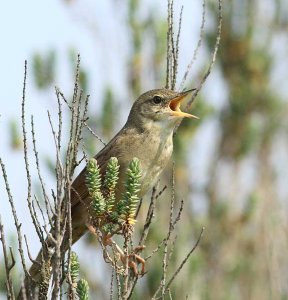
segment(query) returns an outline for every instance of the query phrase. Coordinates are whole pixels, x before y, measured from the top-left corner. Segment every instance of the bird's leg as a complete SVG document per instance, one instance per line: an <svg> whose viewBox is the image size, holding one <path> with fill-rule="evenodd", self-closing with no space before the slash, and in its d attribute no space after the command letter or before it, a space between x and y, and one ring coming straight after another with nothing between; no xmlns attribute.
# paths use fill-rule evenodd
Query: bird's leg
<svg viewBox="0 0 288 300"><path fill-rule="evenodd" d="M108 243L113 249L117 254L119 254L121 262L122 262L124 266L127 262L127 258L128 260L128 266L133 272L135 276L142 275L140 276L144 275L145 271L145 261L141 256L137 254L135 254L141 251L146 247L144 246L136 247L133 252L129 254L125 254L121 247L110 237L109 239L108 237ZM138 270L137 265L141 263L141 270L139 274ZM106 240L107 242L107 237Z"/></svg>
<svg viewBox="0 0 288 300"><path fill-rule="evenodd" d="M144 275L145 271L145 260L140 256L134 253L128 255L128 265L132 270L135 276L141 275L142 276ZM124 265L125 264L127 259L127 255L123 255L119 257ZM141 269L140 274L138 271L137 264L141 264Z"/></svg>
<svg viewBox="0 0 288 300"><path fill-rule="evenodd" d="M144 275L145 271L145 261L140 255L136 254L140 252L146 247L144 246L139 246L134 249L132 253L128 254L129 255L125 254L121 247L112 239L113 235L118 232L112 233L106 233L102 231L100 236L94 226L88 223L86 225L89 231L99 239L100 238L102 245L103 249L103 253L105 261L113 264L113 260L112 259L109 255L107 250L106 249L107 246L110 246L113 250L116 255L119 255L121 261L124 266L127 262L127 258L128 260L128 265L129 267L133 272L135 276L142 275ZM139 274L138 270L137 265L141 263L141 270Z"/></svg>

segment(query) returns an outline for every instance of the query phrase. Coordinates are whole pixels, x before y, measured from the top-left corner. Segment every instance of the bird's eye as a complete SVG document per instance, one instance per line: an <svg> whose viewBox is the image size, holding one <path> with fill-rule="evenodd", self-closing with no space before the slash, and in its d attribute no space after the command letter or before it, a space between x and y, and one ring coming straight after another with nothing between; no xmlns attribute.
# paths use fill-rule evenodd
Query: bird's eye
<svg viewBox="0 0 288 300"><path fill-rule="evenodd" d="M160 96L154 96L152 100L154 104L158 104L161 103L162 99Z"/></svg>

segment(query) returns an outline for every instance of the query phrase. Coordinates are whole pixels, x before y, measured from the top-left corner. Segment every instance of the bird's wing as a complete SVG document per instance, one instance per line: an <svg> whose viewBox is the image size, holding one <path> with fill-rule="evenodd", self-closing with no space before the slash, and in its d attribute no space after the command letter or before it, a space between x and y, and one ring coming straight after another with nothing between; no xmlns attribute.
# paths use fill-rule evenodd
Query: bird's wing
<svg viewBox="0 0 288 300"><path fill-rule="evenodd" d="M121 147L119 147L123 141L122 142L123 136L119 134L113 138L94 158L96 159L98 164L101 171L102 177L105 172L106 168L108 162L111 157L116 157L119 159L121 156ZM85 179L86 167L85 167L73 182L71 190L71 209L76 206L81 202L87 205L89 204L88 199L88 192L87 187L85 183Z"/></svg>

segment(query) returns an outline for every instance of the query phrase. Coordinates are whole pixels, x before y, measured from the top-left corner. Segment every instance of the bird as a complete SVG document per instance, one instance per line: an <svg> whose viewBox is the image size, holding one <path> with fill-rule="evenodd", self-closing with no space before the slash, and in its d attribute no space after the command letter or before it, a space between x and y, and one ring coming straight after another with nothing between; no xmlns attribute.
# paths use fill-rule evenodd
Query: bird
<svg viewBox="0 0 288 300"><path fill-rule="evenodd" d="M145 196L150 189L155 185L171 157L173 150L173 136L175 128L181 119L186 118L193 118L198 119L198 117L182 111L180 106L184 99L188 97L194 89L179 92L168 89L162 88L148 91L139 96L132 106L127 121L123 127L100 152L94 156L97 162L102 174L104 174L108 162L111 157L117 157L120 166L118 183L116 189L116 201L119 200L124 189L123 184L126 170L131 160L135 157L139 158L142 174L140 184L139 198ZM89 216L89 212L87 208L91 200L85 182L86 166L76 178L72 184L71 191L72 242L72 244L76 243L87 231L87 220ZM40 280L40 264L33 263L29 271L30 274L36 282ZM36 261L41 261L41 252L37 256Z"/></svg>

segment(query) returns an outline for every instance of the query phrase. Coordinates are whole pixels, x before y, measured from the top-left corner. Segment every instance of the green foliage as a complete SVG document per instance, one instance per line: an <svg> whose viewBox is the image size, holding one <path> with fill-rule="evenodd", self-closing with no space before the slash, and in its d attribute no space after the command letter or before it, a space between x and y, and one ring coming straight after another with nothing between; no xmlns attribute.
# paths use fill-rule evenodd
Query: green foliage
<svg viewBox="0 0 288 300"><path fill-rule="evenodd" d="M135 224L135 214L139 198L137 195L140 189L140 180L141 176L140 163L137 158L133 158L128 167L126 172L125 191L117 204L115 191L119 178L119 166L117 157L111 157L107 165L103 184L101 189L102 178L101 180L100 170L96 160L92 157L87 164L86 183L91 199L91 209L92 217L100 218L102 222L102 230L109 232L113 231L115 225L124 221L130 224Z"/></svg>
<svg viewBox="0 0 288 300"><path fill-rule="evenodd" d="M100 170L98 165L96 159L93 158L88 161L87 165L86 178L86 183L89 193L90 196L92 200L91 205L93 212L96 216L98 216L102 215L105 211L106 206L105 204L105 200L102 194L100 189L101 185L101 179Z"/></svg>
<svg viewBox="0 0 288 300"><path fill-rule="evenodd" d="M116 157L112 157L109 161L107 165L106 173L105 174L104 185L106 193L107 201L106 203L107 207L107 212L110 213L113 211L115 204L116 197L115 194L115 190L119 177L119 167L118 160Z"/></svg>
<svg viewBox="0 0 288 300"><path fill-rule="evenodd" d="M87 164L86 177L86 183L88 190L91 196L92 195L100 191L101 183L101 179L100 170L96 159L93 158L89 160Z"/></svg>
<svg viewBox="0 0 288 300"><path fill-rule="evenodd" d="M79 299L80 300L88 300L89 298L89 287L88 282L84 279L80 279L78 282L76 290L77 291L77 295Z"/></svg>
<svg viewBox="0 0 288 300"><path fill-rule="evenodd" d="M93 211L95 215L96 216L100 216L104 214L106 206L104 197L103 196L101 192L94 192L92 196L92 204L91 204Z"/></svg>
<svg viewBox="0 0 288 300"><path fill-rule="evenodd" d="M72 287L73 291L75 288L76 290L77 295L80 300L84 300L88 299L89 290L89 286L87 281L84 279L82 279L78 280L79 276L80 263L79 263L77 254L76 253L72 251L71 253L70 260L71 258L70 270L70 274L72 282Z"/></svg>
<svg viewBox="0 0 288 300"><path fill-rule="evenodd" d="M139 200L138 193L140 189L140 180L141 176L140 163L137 158L133 158L128 167L126 175L125 191L122 197L117 206L117 210L121 218L128 221L128 223L132 224L136 221L134 219L137 206Z"/></svg>
<svg viewBox="0 0 288 300"><path fill-rule="evenodd" d="M70 271L71 279L73 284L76 283L77 280L79 275L79 271L80 265L79 263L77 254L75 252L71 252L71 258L70 256L71 262Z"/></svg>
<svg viewBox="0 0 288 300"><path fill-rule="evenodd" d="M45 55L38 53L34 54L33 58L33 72L34 78L36 85L39 89L44 89L50 86L55 80L56 58L56 54L54 50L51 50Z"/></svg>

